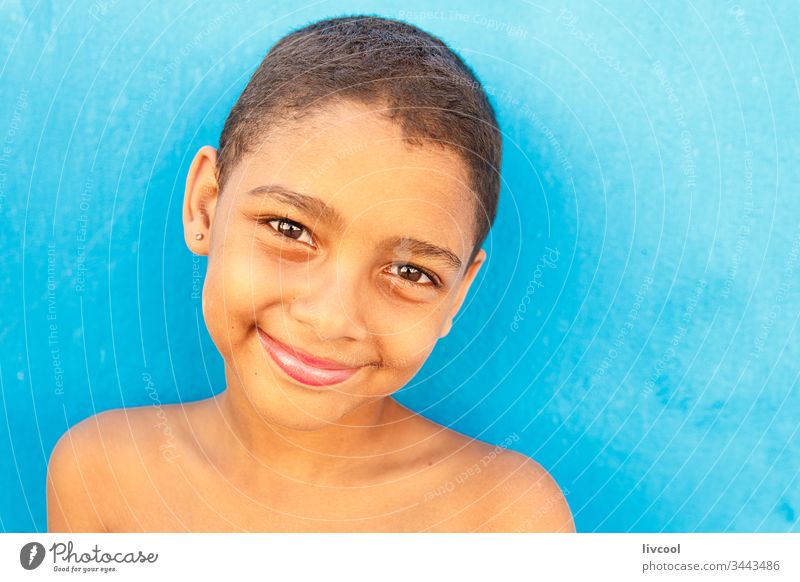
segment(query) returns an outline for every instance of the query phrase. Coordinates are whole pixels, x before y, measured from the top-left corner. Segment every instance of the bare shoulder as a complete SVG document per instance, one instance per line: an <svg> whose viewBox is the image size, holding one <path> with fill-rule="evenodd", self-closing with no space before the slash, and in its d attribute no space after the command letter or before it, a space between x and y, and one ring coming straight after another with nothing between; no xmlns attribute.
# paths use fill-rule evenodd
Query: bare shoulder
<svg viewBox="0 0 800 582"><path fill-rule="evenodd" d="M510 449L481 443L476 456L483 453L478 463L486 474L485 486L490 488L484 505L486 520L478 531L512 532L555 532L570 533L575 532L574 521L564 492L545 468L529 456Z"/></svg>
<svg viewBox="0 0 800 582"><path fill-rule="evenodd" d="M119 494L119 483L159 451L157 423L154 407L135 407L110 410L89 417L76 424L60 437L52 452L48 463L46 490L48 531L86 531L99 532L108 531L107 522L108 510L117 500L113 497Z"/></svg>
<svg viewBox="0 0 800 582"><path fill-rule="evenodd" d="M102 501L96 493L97 485L106 479L108 473L104 469L103 457L107 454L105 448L109 440L103 441L103 436L108 434L108 428L119 424L118 417L109 411L91 416L76 424L60 437L50 455L47 471L46 494L48 531L65 532L69 531L90 532L101 532L108 531L103 518Z"/></svg>
<svg viewBox="0 0 800 582"><path fill-rule="evenodd" d="M449 480L446 486L464 491L462 498L469 498L470 510L463 513L469 520L472 532L575 532L575 527L571 512L564 493L548 471L533 459L510 448L520 439L515 434L494 446L448 429L445 438L451 441L449 448L458 452L452 455L448 466Z"/></svg>
<svg viewBox="0 0 800 582"><path fill-rule="evenodd" d="M51 456L51 464L65 456L71 456L86 460L108 457L118 458L135 453L146 455L151 452L159 437L164 435L164 430L160 430L161 425L170 433L176 425L178 405L169 405L160 407L142 406L108 410L89 417L71 427L58 441ZM170 411L169 421L165 411Z"/></svg>

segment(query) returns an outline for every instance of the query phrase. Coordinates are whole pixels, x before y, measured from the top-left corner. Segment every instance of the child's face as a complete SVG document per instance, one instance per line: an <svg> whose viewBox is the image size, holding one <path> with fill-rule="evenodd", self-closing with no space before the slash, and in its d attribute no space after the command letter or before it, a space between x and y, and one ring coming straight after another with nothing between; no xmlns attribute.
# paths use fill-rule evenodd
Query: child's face
<svg viewBox="0 0 800 582"><path fill-rule="evenodd" d="M240 388L263 417L283 426L310 429L336 421L365 402L397 392L421 368L439 338L445 336L486 254L481 250L472 264L466 264L474 241L473 210L476 203L469 188L466 167L457 154L430 146L406 146L399 128L360 103L330 105L311 116L283 126L261 148L242 159L231 172L221 195L214 179L215 150L207 146L199 151L190 169L184 206L185 237L192 252L209 256L203 295L203 312L210 335L225 360L228 389ZM347 374L292 368L293 362L278 364L262 334L314 357L332 361L356 371L346 379L336 381ZM289 190L314 199L304 206L292 204ZM206 236L196 241L197 231Z"/></svg>

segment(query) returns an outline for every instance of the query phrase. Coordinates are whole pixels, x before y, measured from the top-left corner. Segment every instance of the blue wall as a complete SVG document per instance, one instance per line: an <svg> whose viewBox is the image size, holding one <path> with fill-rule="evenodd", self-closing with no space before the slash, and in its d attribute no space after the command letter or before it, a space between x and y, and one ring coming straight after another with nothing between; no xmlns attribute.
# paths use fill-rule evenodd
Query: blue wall
<svg viewBox="0 0 800 582"><path fill-rule="evenodd" d="M516 433L513 447L538 459L565 488L579 531L800 531L799 256L800 246L800 13L796 2L691 2L679 7L666 3L510 2L499 9L474 1L445 2L433 13L426 2L323 2L299 11L291 1L247 4L98 2L6 3L0 18L0 185L1 311L0 530L44 531L46 458L65 429L98 410L151 403L146 373L162 403L206 398L224 388L222 362L203 326L199 300L191 297L206 267L183 244L180 209L186 170L197 147L216 141L228 110L267 48L290 29L321 17L364 11L403 18L443 37L466 58L489 89L505 133L504 182L498 220L485 247L490 256L453 330L398 399L422 413L467 434L498 443Z"/></svg>

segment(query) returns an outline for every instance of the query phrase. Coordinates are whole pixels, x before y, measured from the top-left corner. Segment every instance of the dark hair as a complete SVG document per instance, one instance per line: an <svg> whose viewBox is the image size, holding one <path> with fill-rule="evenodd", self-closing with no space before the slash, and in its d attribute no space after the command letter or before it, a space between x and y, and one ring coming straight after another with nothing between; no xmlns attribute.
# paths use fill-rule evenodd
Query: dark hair
<svg viewBox="0 0 800 582"><path fill-rule="evenodd" d="M474 216L475 244L469 263L473 260L494 222L499 195L502 142L494 111L483 88L470 68L440 39L408 23L371 15L354 15L321 20L296 30L280 39L266 55L230 112L220 136L217 166L217 181L222 190L228 174L243 156L267 137L269 126L319 109L329 100L352 100L367 104L380 103L386 106L386 115L399 125L407 142L416 145L433 143L456 151L466 163L472 188L477 197Z"/></svg>

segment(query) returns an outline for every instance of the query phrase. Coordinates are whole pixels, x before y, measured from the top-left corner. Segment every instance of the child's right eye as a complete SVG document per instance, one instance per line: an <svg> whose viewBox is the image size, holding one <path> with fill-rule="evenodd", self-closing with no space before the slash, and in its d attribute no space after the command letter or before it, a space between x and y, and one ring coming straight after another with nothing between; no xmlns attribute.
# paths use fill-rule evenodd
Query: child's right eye
<svg viewBox="0 0 800 582"><path fill-rule="evenodd" d="M264 219L259 219L259 223L264 223L269 225L275 231L278 236L289 238L309 245L314 246L313 240L310 235L310 232L302 225L286 218L266 218ZM307 241L300 240L304 233L307 235Z"/></svg>

